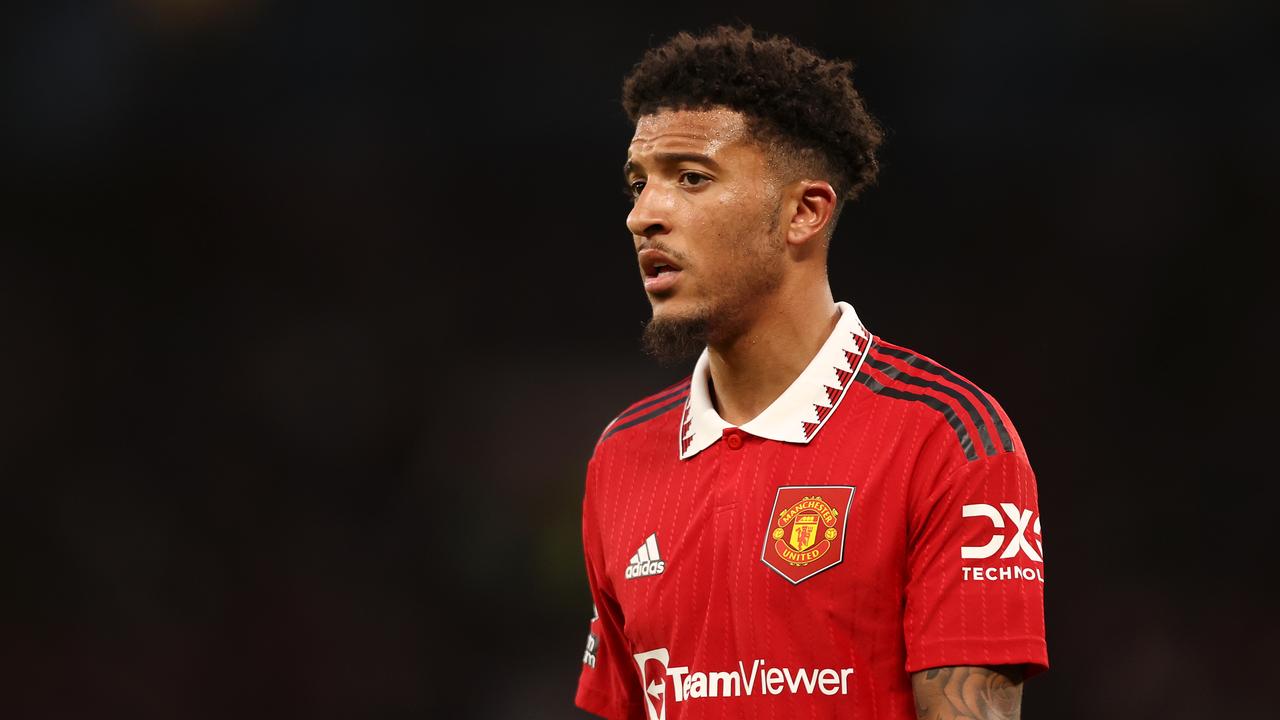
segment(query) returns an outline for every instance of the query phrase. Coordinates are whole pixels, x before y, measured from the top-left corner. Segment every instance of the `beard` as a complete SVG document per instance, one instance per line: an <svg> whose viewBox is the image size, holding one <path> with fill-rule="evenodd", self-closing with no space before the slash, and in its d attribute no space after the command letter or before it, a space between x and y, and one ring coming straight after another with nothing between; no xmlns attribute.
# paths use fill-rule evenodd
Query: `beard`
<svg viewBox="0 0 1280 720"><path fill-rule="evenodd" d="M678 317L653 317L645 324L642 336L642 345L644 352L657 360L660 365L668 367L679 364L698 355L709 342L712 312L707 305L699 305L692 314Z"/></svg>

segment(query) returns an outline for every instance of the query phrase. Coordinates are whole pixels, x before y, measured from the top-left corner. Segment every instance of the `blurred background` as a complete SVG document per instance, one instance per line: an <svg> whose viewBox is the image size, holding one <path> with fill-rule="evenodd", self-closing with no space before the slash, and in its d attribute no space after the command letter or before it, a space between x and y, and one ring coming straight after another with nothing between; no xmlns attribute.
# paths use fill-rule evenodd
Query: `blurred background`
<svg viewBox="0 0 1280 720"><path fill-rule="evenodd" d="M626 405L688 373L655 365L638 350L648 307L634 262L619 177L632 129L619 107L620 79L645 50L675 33L739 19L857 64L856 83L888 131L880 183L842 218L832 252L832 285L875 333L938 359L995 394L1016 423L1037 472L1049 554L1046 591L1051 671L1027 684L1024 718L1206 718L1265 714L1280 641L1269 593L1274 472L1263 456L1274 431L1271 375L1275 270L1264 254L1280 235L1276 5L1217 2L1043 2L944 7L922 2L596 6L588 9L249 0L137 0L8 8L0 33L4 204L0 249L0 474L5 488L0 713L4 717L583 718L571 705L591 612L579 544L584 466L600 429Z"/></svg>

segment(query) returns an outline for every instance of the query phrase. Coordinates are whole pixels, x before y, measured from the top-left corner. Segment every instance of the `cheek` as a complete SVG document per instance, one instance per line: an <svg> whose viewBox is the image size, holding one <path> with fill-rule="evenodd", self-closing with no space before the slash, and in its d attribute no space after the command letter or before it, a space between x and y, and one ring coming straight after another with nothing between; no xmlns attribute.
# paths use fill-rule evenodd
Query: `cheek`
<svg viewBox="0 0 1280 720"><path fill-rule="evenodd" d="M706 212L696 213L689 218L685 227L690 231L689 260L698 284L704 287L713 288L729 284L733 276L753 255L753 243L762 242L761 234L766 228L759 225L760 205L751 193L736 189L723 191L706 206Z"/></svg>

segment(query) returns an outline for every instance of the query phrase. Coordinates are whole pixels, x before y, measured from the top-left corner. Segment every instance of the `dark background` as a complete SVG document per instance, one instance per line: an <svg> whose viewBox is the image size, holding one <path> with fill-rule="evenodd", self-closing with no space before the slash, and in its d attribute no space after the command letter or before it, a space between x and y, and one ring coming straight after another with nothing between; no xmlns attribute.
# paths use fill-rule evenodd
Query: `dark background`
<svg viewBox="0 0 1280 720"><path fill-rule="evenodd" d="M1276 12L1222 2L1011 3L977 9L918 2L660 8L651 2L572 11L475 3L462 12L402 4L140 0L8 10L2 27L4 215L0 226L0 475L4 482L0 715L7 717L400 717L579 718L571 703L591 613L579 547L582 474L597 433L624 406L687 373L658 367L639 352L637 336L648 309L634 262L619 174L632 130L619 107L620 79L644 50L673 34L737 18L858 64L855 81L889 132L880 183L841 219L830 266L835 297L852 302L872 332L937 358L991 391L1015 420L1037 472L1049 555L1046 591L1051 672L1027 684L1024 717L1255 717L1271 711L1277 645L1271 525L1274 472L1261 460L1273 426L1274 266L1261 258L1277 238L1280 101L1273 62Z"/></svg>

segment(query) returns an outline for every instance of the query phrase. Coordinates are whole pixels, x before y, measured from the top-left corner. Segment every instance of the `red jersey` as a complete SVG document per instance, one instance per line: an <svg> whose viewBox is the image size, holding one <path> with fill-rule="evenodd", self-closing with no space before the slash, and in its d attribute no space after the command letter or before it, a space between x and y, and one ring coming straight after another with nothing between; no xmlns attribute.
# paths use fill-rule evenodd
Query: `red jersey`
<svg viewBox="0 0 1280 720"><path fill-rule="evenodd" d="M1027 677L1046 669L1041 530L1035 476L1014 425L993 397L936 361L868 333L849 304L841 302L839 323L809 365L783 394L756 418L736 428L719 417L710 398L707 352L702 353L690 378L631 406L606 427L588 464L583 510L584 552L594 611L575 704L605 718L648 720L793 717L915 720L910 674L931 666L1026 664Z"/></svg>

